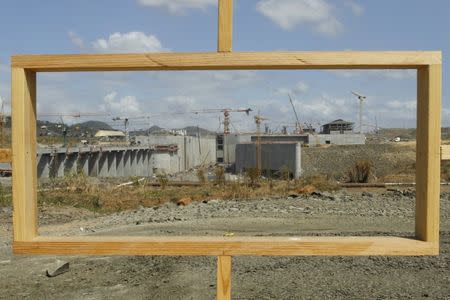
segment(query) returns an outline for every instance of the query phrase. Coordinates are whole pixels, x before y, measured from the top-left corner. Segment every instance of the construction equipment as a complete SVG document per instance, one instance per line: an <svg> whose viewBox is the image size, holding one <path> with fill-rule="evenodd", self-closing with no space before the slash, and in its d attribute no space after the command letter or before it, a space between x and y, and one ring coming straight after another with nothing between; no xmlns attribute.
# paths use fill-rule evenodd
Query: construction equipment
<svg viewBox="0 0 450 300"><path fill-rule="evenodd" d="M224 122L223 120L224 128L224 132L223 130L224 135L228 135L230 132L230 126L231 122L230 113L235 112L243 112L247 114L248 115L252 110L251 108L243 109L231 109L226 108L222 109L210 109L194 110L190 112L195 114L204 113L223 113L224 115Z"/></svg>
<svg viewBox="0 0 450 300"><path fill-rule="evenodd" d="M261 141L261 125L262 121L269 120L269 119L262 116L261 116L259 112L258 113L258 114L254 117L256 125L256 132L257 136L256 147L256 166L259 177L261 174L262 168Z"/></svg>
<svg viewBox="0 0 450 300"><path fill-rule="evenodd" d="M361 135L363 126L362 122L363 108L363 103L367 97L360 94L352 91L352 94L356 96L359 100L359 132Z"/></svg>
<svg viewBox="0 0 450 300"><path fill-rule="evenodd" d="M293 102L292 98L290 94L288 94L290 102L294 112L296 119L296 123L295 132L293 133L297 134L301 134L303 133L303 129L300 123L299 118L294 105Z"/></svg>

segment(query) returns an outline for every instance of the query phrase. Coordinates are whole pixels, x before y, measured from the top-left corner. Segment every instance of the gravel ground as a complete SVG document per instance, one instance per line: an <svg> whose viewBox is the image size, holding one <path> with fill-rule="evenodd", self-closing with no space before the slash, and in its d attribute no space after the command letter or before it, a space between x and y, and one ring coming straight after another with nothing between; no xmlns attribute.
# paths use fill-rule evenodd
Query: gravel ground
<svg viewBox="0 0 450 300"><path fill-rule="evenodd" d="M76 209L46 207L40 217L41 233L55 235L93 234L106 235L220 235L230 231L238 235L366 235L370 234L399 235L411 235L414 230L414 190L395 190L373 189L368 191L343 190L333 194L321 193L276 199L259 199L244 201L221 201L213 200L206 203L199 202L185 207L167 204L158 208L143 208L133 211L100 216ZM447 191L441 194L441 253L435 257L233 257L232 295L234 299L413 299L421 298L450 299L450 195ZM0 209L0 298L11 299L213 299L215 295L215 257L96 257L74 256L11 256L11 212L9 208ZM47 278L44 271L58 260L71 261L70 271L54 278Z"/></svg>

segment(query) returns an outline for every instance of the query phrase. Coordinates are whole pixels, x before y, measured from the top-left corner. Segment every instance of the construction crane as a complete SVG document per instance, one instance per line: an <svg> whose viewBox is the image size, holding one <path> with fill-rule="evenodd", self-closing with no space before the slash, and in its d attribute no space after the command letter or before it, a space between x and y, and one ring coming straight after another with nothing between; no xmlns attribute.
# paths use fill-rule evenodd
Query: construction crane
<svg viewBox="0 0 450 300"><path fill-rule="evenodd" d="M53 113L39 113L38 116L45 117L53 117L51 116L60 117L71 117L76 118L92 116L108 116L111 114L105 113L88 113L83 112L65 113L61 113L55 112Z"/></svg>
<svg viewBox="0 0 450 300"><path fill-rule="evenodd" d="M251 108L243 109L231 109L226 108L222 109L210 109L194 110L190 112L195 114L206 113L223 113L224 115L224 122L223 120L224 128L224 132L223 130L224 135L228 135L230 133L230 129L231 119L230 113L235 112L244 112L248 117L249 113L253 110Z"/></svg>
<svg viewBox="0 0 450 300"><path fill-rule="evenodd" d="M262 169L261 140L261 125L262 121L269 120L269 119L262 116L261 116L259 112L258 113L254 118L256 125L256 132L257 136L256 147L256 166L259 177L261 174Z"/></svg>
<svg viewBox="0 0 450 300"><path fill-rule="evenodd" d="M295 134L301 134L303 133L303 129L300 123L299 118L294 105L293 102L292 98L290 94L288 94L291 105L293 109L294 115L295 113L296 121Z"/></svg>
<svg viewBox="0 0 450 300"><path fill-rule="evenodd" d="M363 123L362 125L363 106L363 103L367 97L360 94L352 91L352 94L356 96L359 100L359 131L360 135L362 132Z"/></svg>
<svg viewBox="0 0 450 300"><path fill-rule="evenodd" d="M136 116L132 117L126 116L117 116L112 119L114 121L123 121L124 123L124 130L126 142L129 142L129 135L128 128L129 120L145 119L149 119L151 117L147 116Z"/></svg>

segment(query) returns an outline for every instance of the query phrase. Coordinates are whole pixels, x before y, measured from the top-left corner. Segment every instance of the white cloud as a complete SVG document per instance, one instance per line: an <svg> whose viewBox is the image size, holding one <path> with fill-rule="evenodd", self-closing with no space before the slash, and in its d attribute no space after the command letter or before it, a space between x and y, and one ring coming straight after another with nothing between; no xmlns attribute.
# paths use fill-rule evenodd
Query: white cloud
<svg viewBox="0 0 450 300"><path fill-rule="evenodd" d="M364 13L364 7L358 3L354 1L350 0L349 0L344 3L345 5L346 6L350 8L354 15L358 16L362 16Z"/></svg>
<svg viewBox="0 0 450 300"><path fill-rule="evenodd" d="M162 44L156 36L152 35L147 35L142 32L133 32L123 33L117 32L112 34L106 39L99 39L92 43L93 49L99 52L110 52L114 53L127 52L159 52L168 51L168 49L163 48Z"/></svg>
<svg viewBox="0 0 450 300"><path fill-rule="evenodd" d="M414 70L393 70L388 69L384 70L336 70L330 71L339 77L346 78L368 77L381 79L398 80L415 79L417 72Z"/></svg>
<svg viewBox="0 0 450 300"><path fill-rule="evenodd" d="M84 49L85 47L84 41L77 33L73 31L69 31L68 34L69 38L73 44L77 47L81 49Z"/></svg>
<svg viewBox="0 0 450 300"><path fill-rule="evenodd" d="M107 112L113 114L117 114L117 115L126 117L142 113L141 105L138 101L135 96L125 96L119 99L117 96L117 92L114 91L107 94L103 99L103 103L99 105L99 110L103 112Z"/></svg>
<svg viewBox="0 0 450 300"><path fill-rule="evenodd" d="M301 81L298 81L293 88L287 88L283 87L276 89L276 93L281 95L296 94L303 94L309 91L309 86L305 83Z"/></svg>
<svg viewBox="0 0 450 300"><path fill-rule="evenodd" d="M206 10L209 6L213 6L217 5L217 0L138 0L138 3L143 6L155 7L159 7L165 9L172 14L184 14L189 9L193 9Z"/></svg>
<svg viewBox="0 0 450 300"><path fill-rule="evenodd" d="M329 36L336 36L342 32L344 27L334 14L334 8L325 0L262 0L257 3L257 10L285 30L291 30L299 25L307 25L311 27L316 31L321 34Z"/></svg>

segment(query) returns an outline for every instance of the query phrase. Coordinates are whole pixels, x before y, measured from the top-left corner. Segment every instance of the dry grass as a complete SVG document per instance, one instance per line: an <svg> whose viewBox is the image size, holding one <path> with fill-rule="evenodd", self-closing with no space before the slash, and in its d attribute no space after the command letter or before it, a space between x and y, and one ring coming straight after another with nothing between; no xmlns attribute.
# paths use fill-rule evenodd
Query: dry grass
<svg viewBox="0 0 450 300"><path fill-rule="evenodd" d="M243 182L224 182L219 185L207 182L199 186L187 186L179 187L167 185L163 187L148 186L144 180L138 184L125 186L117 188L116 184L105 183L97 184L90 183L90 179L81 173L69 175L63 178L55 179L38 193L38 204L44 204L70 206L79 207L105 213L139 208L139 206L150 207L158 206L168 202L178 203L181 198L190 198L192 202L219 199L227 200L236 199L254 199L272 197L284 197L294 193L298 193L298 190L307 185L313 185L315 190L328 191L336 190L338 186L327 178L323 176L316 176L304 178L300 180L285 181L281 180L259 180L258 185L252 185L247 179Z"/></svg>
<svg viewBox="0 0 450 300"><path fill-rule="evenodd" d="M368 183L370 179L373 174L373 165L371 161L367 160L361 160L356 162L352 168L347 172L348 182L353 183Z"/></svg>

